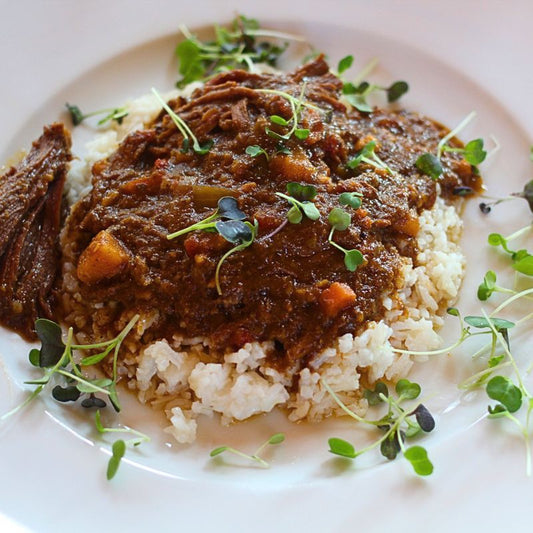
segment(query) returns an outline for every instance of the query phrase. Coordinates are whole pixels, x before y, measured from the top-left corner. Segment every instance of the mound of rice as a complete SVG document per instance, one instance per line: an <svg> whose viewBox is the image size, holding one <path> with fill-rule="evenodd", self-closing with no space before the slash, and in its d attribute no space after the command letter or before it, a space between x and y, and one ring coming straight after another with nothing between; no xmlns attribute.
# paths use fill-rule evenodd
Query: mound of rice
<svg viewBox="0 0 533 533"><path fill-rule="evenodd" d="M387 312L383 321L370 323L364 332L356 337L346 334L336 339L334 344L321 352L308 367L300 371L293 368L280 372L265 364L268 351L273 347L269 342L247 344L236 352L226 354L222 363L209 362L207 341L203 338L186 338L176 335L171 342L159 340L139 351L135 343L125 343L131 354L126 358L122 373L130 388L136 391L140 401L165 410L170 423L166 431L181 443L192 443L196 437L198 416L218 413L224 425L270 411L276 406L286 408L291 421L306 420L316 422L328 416L345 414L326 389L325 382L348 407L363 415L368 404L362 396L362 387L382 379L393 381L406 376L412 365L411 356L394 350L433 350L440 345L440 338L436 332L442 324L441 314L457 296L464 269L464 258L457 244L461 233L462 223L456 209L438 198L433 208L420 216L420 231L417 238L419 252L415 267L410 259L404 258L403 287L394 297L383 296ZM73 162L69 174L69 197L72 202L84 191L90 178L91 165L115 150L127 133L143 126L157 115L161 106L152 95L126 103L129 113L121 125L114 123L87 145L84 159ZM64 268L64 283L72 295L76 292L73 265L67 263ZM136 326L139 337L155 317L143 316Z"/></svg>

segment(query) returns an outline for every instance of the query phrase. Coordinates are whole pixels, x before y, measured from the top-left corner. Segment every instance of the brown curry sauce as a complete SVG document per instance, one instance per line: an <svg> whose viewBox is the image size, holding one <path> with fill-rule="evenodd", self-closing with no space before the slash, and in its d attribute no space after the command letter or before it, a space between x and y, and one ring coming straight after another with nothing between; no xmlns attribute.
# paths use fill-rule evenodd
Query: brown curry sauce
<svg viewBox="0 0 533 533"><path fill-rule="evenodd" d="M114 154L93 166L92 191L75 205L68 220L64 239L73 253L86 320L81 322L82 329L93 336L102 324L117 322L124 312L158 312L158 318L145 333L146 342L182 333L189 337L206 335L214 359L251 341L273 340L275 348L269 356L272 366L302 365L344 332L357 333L369 322L384 317L383 296L396 292L401 284L400 269L406 256L416 262L416 238L419 212L432 208L438 193L450 199L456 186L480 187L480 179L459 154L446 153L441 157L445 172L438 184L415 168L416 158L425 152L435 152L438 142L448 131L432 120L411 112L377 109L369 114L347 110L340 101L341 83L321 58L288 75L254 74L236 70L216 76L186 100L180 98L170 104L201 141L213 140L213 146L205 156L183 149L183 137L164 111L148 129L131 133ZM250 247L231 255L220 268L221 295L216 293L215 268L222 255L233 246L216 233L192 232L169 241L166 236L212 214L219 196L234 196L249 221L258 221L259 234ZM311 130L307 140L292 138L283 144L291 154L279 153L279 141L267 135L265 128L274 128L268 117L274 114L291 119L290 103L282 96L261 92L256 89L276 89L298 97L305 82L305 99L327 113L303 107L299 126ZM327 242L330 229L327 218L342 192L358 192L363 196L361 209L346 208L353 217L348 230L335 232L333 239L346 249L358 248L365 260L354 273L345 269L343 254ZM300 224L285 223L289 204L274 193L285 191L288 182L311 184L318 190L314 202L322 216L314 222L304 217ZM370 140L377 141L376 153L395 173L362 164L353 171L346 164ZM340 286L355 295L338 309L327 304ZM253 157L244 152L249 145L259 145L270 155ZM74 321L71 308L62 310L67 320ZM100 311L93 305L99 302L109 303Z"/></svg>

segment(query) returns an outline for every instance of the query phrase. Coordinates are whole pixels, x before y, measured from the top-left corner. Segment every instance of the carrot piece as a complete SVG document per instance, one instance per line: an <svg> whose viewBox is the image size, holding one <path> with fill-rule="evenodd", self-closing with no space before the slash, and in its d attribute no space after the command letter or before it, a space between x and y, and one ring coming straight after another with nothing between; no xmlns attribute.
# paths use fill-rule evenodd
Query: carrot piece
<svg viewBox="0 0 533 533"><path fill-rule="evenodd" d="M356 294L347 284L336 282L334 282L327 288L322 291L319 297L319 302L326 316L333 317L339 314L343 310L353 305L356 300Z"/></svg>

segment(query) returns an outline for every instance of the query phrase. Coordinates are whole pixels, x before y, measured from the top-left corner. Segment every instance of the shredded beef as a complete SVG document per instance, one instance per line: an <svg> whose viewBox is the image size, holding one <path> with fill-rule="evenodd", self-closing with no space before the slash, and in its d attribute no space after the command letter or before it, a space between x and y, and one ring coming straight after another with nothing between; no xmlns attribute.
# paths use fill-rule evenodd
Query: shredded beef
<svg viewBox="0 0 533 533"><path fill-rule="evenodd" d="M30 152L17 167L10 168L0 179L0 323L12 328L30 341L35 338L34 323L38 317L53 319L51 295L60 260L58 238L61 222L61 201L68 163L70 159L70 136L62 124L56 123L44 128L43 136L34 142Z"/></svg>

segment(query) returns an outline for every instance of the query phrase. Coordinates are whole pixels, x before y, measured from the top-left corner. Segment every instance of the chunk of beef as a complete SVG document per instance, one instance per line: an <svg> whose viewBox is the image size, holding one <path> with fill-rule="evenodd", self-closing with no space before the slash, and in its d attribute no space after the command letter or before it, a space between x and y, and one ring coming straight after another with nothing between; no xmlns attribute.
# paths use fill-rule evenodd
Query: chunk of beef
<svg viewBox="0 0 533 533"><path fill-rule="evenodd" d="M52 318L51 294L60 259L58 237L61 224L61 209L62 195L67 169L67 163L71 160L70 149L71 144L70 135L61 124L55 123L45 128L42 136L34 142L30 152L17 167L10 168L0 179L0 323L12 328L28 339L35 339L34 324L37 317Z"/></svg>

